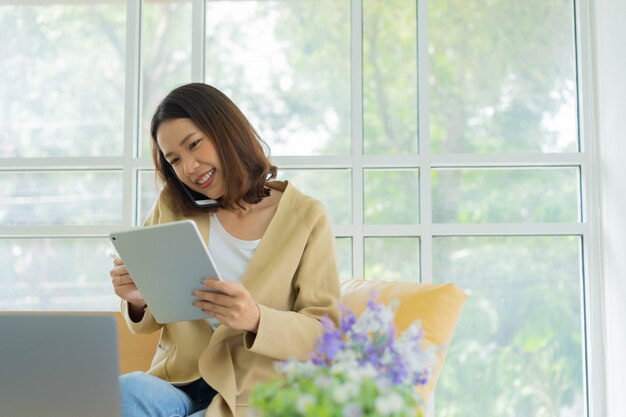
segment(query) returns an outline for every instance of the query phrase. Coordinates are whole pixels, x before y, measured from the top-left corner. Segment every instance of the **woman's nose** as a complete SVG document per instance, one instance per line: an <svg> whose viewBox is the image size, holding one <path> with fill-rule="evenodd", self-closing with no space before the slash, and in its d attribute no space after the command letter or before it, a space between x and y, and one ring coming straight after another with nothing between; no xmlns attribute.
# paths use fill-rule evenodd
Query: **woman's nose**
<svg viewBox="0 0 626 417"><path fill-rule="evenodd" d="M185 158L183 162L183 167L184 173L185 175L189 175L193 173L199 165L198 161L195 160L195 158Z"/></svg>

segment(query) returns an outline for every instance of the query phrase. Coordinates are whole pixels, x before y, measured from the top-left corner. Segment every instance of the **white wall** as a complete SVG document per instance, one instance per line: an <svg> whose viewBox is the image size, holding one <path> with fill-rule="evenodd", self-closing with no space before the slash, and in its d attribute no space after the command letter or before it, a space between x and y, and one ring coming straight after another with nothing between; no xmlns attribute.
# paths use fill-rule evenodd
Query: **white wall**
<svg viewBox="0 0 626 417"><path fill-rule="evenodd" d="M592 44L594 59L595 115L598 157L600 164L599 186L600 190L600 204L601 256L603 275L606 326L605 331L607 383L607 417L626 417L626 309L626 40L626 0L589 0L592 8Z"/></svg>

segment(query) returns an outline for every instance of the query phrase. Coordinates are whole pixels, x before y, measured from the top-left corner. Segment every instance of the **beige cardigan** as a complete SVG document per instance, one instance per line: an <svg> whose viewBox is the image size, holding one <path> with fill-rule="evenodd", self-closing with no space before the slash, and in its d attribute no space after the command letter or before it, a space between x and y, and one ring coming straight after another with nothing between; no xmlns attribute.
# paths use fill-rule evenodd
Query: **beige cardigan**
<svg viewBox="0 0 626 417"><path fill-rule="evenodd" d="M271 182L270 187L284 192L274 216L259 244L242 281L260 307L260 320L257 334L232 329L222 324L215 331L203 320L172 323L164 325L157 323L148 309L140 323L133 323L128 316L128 303L122 302L122 311L132 333L148 333L162 330L160 342L148 373L173 383L190 382L202 377L218 392L207 410L206 417L246 416L248 409L250 391L256 383L273 375L273 361L296 357L305 360L314 349L316 340L323 332L319 321L325 314L337 322L340 314L338 308L340 291L334 239L329 218L320 202L305 195L286 182ZM145 224L150 225L180 220L185 218L171 211L160 196ZM193 217L207 243L209 234L209 214Z"/></svg>

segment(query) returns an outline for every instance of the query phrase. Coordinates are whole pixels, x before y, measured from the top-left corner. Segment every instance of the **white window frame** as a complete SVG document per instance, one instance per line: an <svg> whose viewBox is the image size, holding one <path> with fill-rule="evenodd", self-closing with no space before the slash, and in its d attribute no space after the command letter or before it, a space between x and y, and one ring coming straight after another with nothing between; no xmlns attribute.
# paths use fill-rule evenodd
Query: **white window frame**
<svg viewBox="0 0 626 417"><path fill-rule="evenodd" d="M449 236L523 236L538 235L553 236L568 235L581 236L583 243L581 304L584 310L583 335L583 365L586 391L585 404L589 417L604 417L606 408L606 373L602 330L604 326L602 311L602 282L598 246L598 170L592 111L593 95L590 0L574 0L576 15L576 41L578 80L580 152L555 154L431 154L429 133L428 58L428 1L417 1L418 85L419 154L407 156L377 156L363 155L362 42L362 0L351 0L351 130L352 154L348 156L277 156L272 159L281 169L324 168L351 168L353 216L352 225L335 225L336 236L352 238L353 276L362 277L364 273L364 237L416 237L420 239L421 282L432 283L432 237ZM431 169L446 167L528 167L579 167L581 179L582 222L578 223L548 224L432 224ZM143 1L127 0L126 67L126 84L124 110L124 157L37 158L0 158L0 172L82 170L117 170L123 173L123 207L122 228L135 225L138 214L138 175L140 171L153 169L151 159L139 156L141 104L141 14ZM363 213L363 170L371 168L409 168L420 169L420 225L365 225ZM0 238L80 238L103 237L121 225L99 225L95 226L13 226L0 228ZM206 4L204 0L192 0L192 81L204 81L205 61Z"/></svg>

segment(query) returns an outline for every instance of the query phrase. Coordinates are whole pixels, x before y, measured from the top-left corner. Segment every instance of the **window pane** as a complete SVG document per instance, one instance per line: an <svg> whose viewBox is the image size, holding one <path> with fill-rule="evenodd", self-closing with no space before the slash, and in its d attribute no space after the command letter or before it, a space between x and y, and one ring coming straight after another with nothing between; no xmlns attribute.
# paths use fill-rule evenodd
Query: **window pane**
<svg viewBox="0 0 626 417"><path fill-rule="evenodd" d="M579 172L578 168L569 167L563 168L453 169L437 169L432 171L433 221L437 223L496 223L500 222L521 223L546 222L578 222L580 218Z"/></svg>
<svg viewBox="0 0 626 417"><path fill-rule="evenodd" d="M0 239L0 310L106 310L111 311L119 309L119 300L113 291L109 274L113 262L105 253L111 246L107 239L47 239L38 238L34 239Z"/></svg>
<svg viewBox="0 0 626 417"><path fill-rule="evenodd" d="M555 416L585 416L583 372L581 293L581 239L576 236L541 237L442 237L433 239L433 265L434 281L440 283L451 281L468 292L469 297L465 306L447 357L447 362L437 388L436 405L438 417L532 416L548 415Z"/></svg>
<svg viewBox="0 0 626 417"><path fill-rule="evenodd" d="M340 278L351 278L353 275L352 261L353 257L352 250L352 238L336 238L336 243L337 253L339 268L339 274Z"/></svg>
<svg viewBox="0 0 626 417"><path fill-rule="evenodd" d="M143 61L142 86L143 99L142 122L142 153L145 157L150 155L150 122L157 105L169 91L178 86L191 81L192 8L191 0L146 0L142 8L143 16L142 27L142 57Z"/></svg>
<svg viewBox="0 0 626 417"><path fill-rule="evenodd" d="M155 172L151 170L138 171L138 189L139 191L138 204L136 224L141 225L147 217L154 204L160 190L162 186L161 186L160 182L155 179Z"/></svg>
<svg viewBox="0 0 626 417"><path fill-rule="evenodd" d="M36 5L0 6L0 38L2 42L0 53L0 157L53 157L121 155L124 128L125 44L126 2L111 2L104 4L54 4L51 0L49 5Z"/></svg>
<svg viewBox="0 0 626 417"><path fill-rule="evenodd" d="M419 173L417 169L402 169L398 170L384 169L365 169L364 174L364 220L366 224L419 224Z"/></svg>
<svg viewBox="0 0 626 417"><path fill-rule="evenodd" d="M122 219L122 174L118 171L36 171L0 172L0 225L95 225L120 224Z"/></svg>
<svg viewBox="0 0 626 417"><path fill-rule="evenodd" d="M350 0L312 0L290 1L207 1L206 80L229 95L248 117L252 124L267 141L274 155L346 154L350 152Z"/></svg>
<svg viewBox="0 0 626 417"><path fill-rule="evenodd" d="M364 239L364 271L365 279L376 280L397 281L420 282L420 243L419 238L413 237L398 237L380 238L369 237Z"/></svg>
<svg viewBox="0 0 626 417"><path fill-rule="evenodd" d="M332 220L334 224L350 224L352 220L351 175L351 170L347 169L321 170L297 170L287 169L285 170L279 170L279 178L289 180L297 188L306 194L321 201L329 212Z"/></svg>
<svg viewBox="0 0 626 417"><path fill-rule="evenodd" d="M430 123L433 152L574 152L578 151L577 92L575 54L574 1L569 0L548 0L502 1L487 5L482 1L474 0L464 1L443 0L429 3L429 39Z"/></svg>
<svg viewBox="0 0 626 417"><path fill-rule="evenodd" d="M417 152L417 126L418 118L417 103L417 55L416 0L363 0L363 110L364 154L409 154Z"/></svg>
<svg viewBox="0 0 626 417"><path fill-rule="evenodd" d="M279 179L284 180L289 180L301 191L321 201L329 212L334 224L351 224L351 170L337 169L335 170L279 170ZM149 213L160 189L160 183L155 183L154 170L139 171L139 203L137 224L141 224Z"/></svg>

